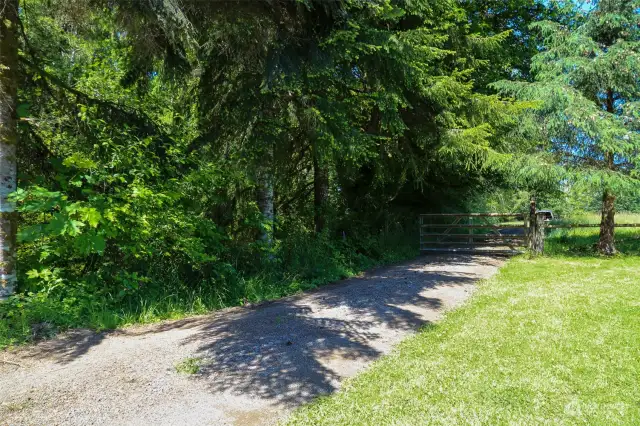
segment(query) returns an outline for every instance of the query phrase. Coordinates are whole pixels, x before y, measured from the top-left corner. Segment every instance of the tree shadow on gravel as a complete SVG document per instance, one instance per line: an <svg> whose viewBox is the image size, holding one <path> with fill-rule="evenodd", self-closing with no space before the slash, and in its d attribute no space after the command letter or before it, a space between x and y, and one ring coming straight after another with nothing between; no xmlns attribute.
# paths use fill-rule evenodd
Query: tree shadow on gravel
<svg viewBox="0 0 640 426"><path fill-rule="evenodd" d="M57 363L66 364L80 357L88 352L91 348L100 344L106 336L105 333L98 333L89 329L76 329L67 332L53 339L40 342L36 345L19 350L22 357L34 359L42 359L53 358Z"/></svg>
<svg viewBox="0 0 640 426"><path fill-rule="evenodd" d="M269 400L277 404L292 406L307 402L319 395L333 392L342 378L353 373L350 369L362 364L345 362L349 360L370 361L382 355L380 345L389 335L414 330L429 322L443 306L441 299L422 295L428 289L462 286L476 281L479 277L473 273L438 271L418 271L419 265L424 265L424 258L414 263L383 269L370 274L366 278L348 280L340 285L325 287L307 294L303 297L274 302L254 309L238 310L200 327L198 332L186 339L185 344L198 344L197 355L205 360L198 379L205 381L211 392L228 392Z"/></svg>
<svg viewBox="0 0 640 426"><path fill-rule="evenodd" d="M304 294L262 304L252 308L233 308L208 315L167 322L146 327L99 333L89 330L74 330L51 340L20 350L20 356L33 359L51 359L60 364L66 364L84 355L108 336L138 336L180 329L198 330L183 343L198 345L198 355L208 360L200 373L201 380L206 380L212 392L229 392L244 393L286 404L297 404L308 401L316 395L334 391L340 377L329 364L343 360L373 360L382 354L371 342L380 338L380 328L397 332L417 329L429 321L416 312L416 307L435 311L442 307L439 298L426 297L420 293L431 288L469 284L480 278L475 274L456 269L477 266L496 266L496 260L489 257L466 255L430 255L403 264L369 271L364 276L327 285Z"/></svg>

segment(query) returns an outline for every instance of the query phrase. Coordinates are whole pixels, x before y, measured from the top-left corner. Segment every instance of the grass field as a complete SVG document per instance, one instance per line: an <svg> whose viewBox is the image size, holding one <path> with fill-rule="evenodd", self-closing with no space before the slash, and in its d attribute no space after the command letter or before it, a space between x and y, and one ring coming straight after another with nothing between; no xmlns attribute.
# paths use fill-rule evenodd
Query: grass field
<svg viewBox="0 0 640 426"><path fill-rule="evenodd" d="M549 232L545 245L545 253L551 256L566 255L591 256L595 256L595 246L598 240L599 228L578 228L576 229L560 229ZM624 255L633 255L640 256L640 228L618 228L615 230L616 244L617 249ZM598 224L600 221L600 216L596 214L584 214L584 215L563 219L557 222L588 224ZM629 223L640 223L640 214L618 213L616 216L616 223L620 224Z"/></svg>
<svg viewBox="0 0 640 426"><path fill-rule="evenodd" d="M338 424L343 425L476 424L588 424L593 425L640 424L640 256L640 231L630 229L617 230L618 246L628 254L609 259L594 255L593 245L597 239L597 229L555 232L548 239L547 256L531 260L525 256L513 259L492 279L484 283L466 306L449 314L441 323L427 327L416 336L406 341L391 355L375 363L372 368L348 382L340 392L298 410L289 421L292 425ZM632 217L629 222L640 221Z"/></svg>

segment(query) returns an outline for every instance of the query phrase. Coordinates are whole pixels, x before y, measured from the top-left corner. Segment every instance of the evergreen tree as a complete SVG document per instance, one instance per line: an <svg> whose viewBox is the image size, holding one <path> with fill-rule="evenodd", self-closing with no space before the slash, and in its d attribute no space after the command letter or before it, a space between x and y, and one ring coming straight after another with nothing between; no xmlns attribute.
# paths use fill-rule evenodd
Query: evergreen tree
<svg viewBox="0 0 640 426"><path fill-rule="evenodd" d="M640 103L640 27L639 0L602 0L595 3L584 19L578 18L567 24L547 21L533 25L543 36L543 49L533 58L532 65L535 81L531 83L500 82L494 86L504 93L523 99L540 101L535 112L540 131L547 148L554 154L558 162L573 173L574 178L588 180L602 192L602 220L598 247L601 253L612 254L616 251L614 241L614 203L617 193L639 187L638 166L640 162Z"/></svg>
<svg viewBox="0 0 640 426"><path fill-rule="evenodd" d="M514 78L529 79L531 59L537 52L535 32L531 30L530 25L534 22L550 19L557 14L557 8L550 5L550 1L536 0L487 0L483 1L471 0L461 0L460 3L467 13L470 24L470 32L490 37L507 31L508 37L502 45L499 55L492 55L492 60L488 67L476 71L475 79L476 87L481 90L487 90L487 84L503 79L510 79Z"/></svg>

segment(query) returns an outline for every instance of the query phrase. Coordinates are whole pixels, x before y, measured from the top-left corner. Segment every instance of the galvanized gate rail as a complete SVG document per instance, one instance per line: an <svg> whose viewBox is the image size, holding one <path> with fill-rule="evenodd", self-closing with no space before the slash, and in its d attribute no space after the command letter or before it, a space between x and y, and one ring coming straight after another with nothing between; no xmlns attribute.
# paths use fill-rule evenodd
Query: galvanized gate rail
<svg viewBox="0 0 640 426"><path fill-rule="evenodd" d="M420 251L453 251L457 252L470 251L489 251L493 253L505 253L509 254L522 252L526 247L529 230L528 225L528 216L522 213L450 213L446 214L420 214ZM517 221L521 223L512 223Z"/></svg>

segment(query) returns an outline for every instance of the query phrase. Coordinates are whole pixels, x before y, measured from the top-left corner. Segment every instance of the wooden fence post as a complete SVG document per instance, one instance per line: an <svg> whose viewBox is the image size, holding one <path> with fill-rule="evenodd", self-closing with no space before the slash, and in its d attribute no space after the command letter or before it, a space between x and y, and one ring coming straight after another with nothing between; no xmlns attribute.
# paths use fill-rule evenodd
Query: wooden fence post
<svg viewBox="0 0 640 426"><path fill-rule="evenodd" d="M423 239L424 217L425 216L421 215L419 217L419 246L421 252L423 248Z"/></svg>
<svg viewBox="0 0 640 426"><path fill-rule="evenodd" d="M536 202L535 197L532 196L530 200L529 216L527 220L528 224L527 233L527 241L529 249L533 251L533 245L535 229L536 219Z"/></svg>
<svg viewBox="0 0 640 426"><path fill-rule="evenodd" d="M534 223L532 229L530 240L530 248L534 255L541 255L544 253L545 231L545 213L536 213Z"/></svg>

